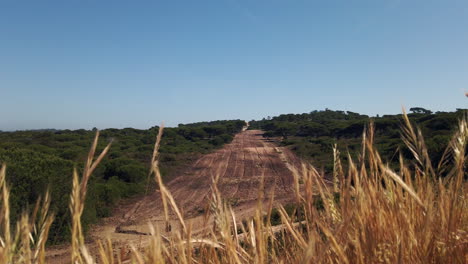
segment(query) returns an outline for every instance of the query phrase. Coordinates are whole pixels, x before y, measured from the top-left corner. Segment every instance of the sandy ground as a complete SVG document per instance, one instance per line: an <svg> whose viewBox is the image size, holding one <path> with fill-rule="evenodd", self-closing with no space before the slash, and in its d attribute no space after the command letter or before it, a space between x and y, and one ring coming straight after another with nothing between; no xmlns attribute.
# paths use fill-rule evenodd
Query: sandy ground
<svg viewBox="0 0 468 264"><path fill-rule="evenodd" d="M300 161L287 148L279 147L262 137L262 131L256 130L245 130L235 136L233 141L217 151L203 156L167 185L188 223L192 228L194 236L201 235L206 226L212 225L212 219L205 219L204 212L208 211L211 194L210 187L214 176L219 175L218 187L223 198L229 202L235 211L238 220L252 216L259 197L259 189L262 176L264 180L265 196L269 197L274 191L275 202L284 203L294 200L293 179L292 173L287 169L287 164L298 165ZM94 226L88 236L90 250L96 249L95 241L108 238L118 245L142 245L148 236L144 234L149 232L148 223L151 223L159 228L164 235L166 233L163 209L159 191L156 191L138 201L131 202L116 209L112 217L104 219L101 225ZM67 247L63 246L50 251L49 262L54 263L66 263L69 258ZM180 227L174 214L171 214L171 233ZM116 228L122 232L116 232Z"/></svg>

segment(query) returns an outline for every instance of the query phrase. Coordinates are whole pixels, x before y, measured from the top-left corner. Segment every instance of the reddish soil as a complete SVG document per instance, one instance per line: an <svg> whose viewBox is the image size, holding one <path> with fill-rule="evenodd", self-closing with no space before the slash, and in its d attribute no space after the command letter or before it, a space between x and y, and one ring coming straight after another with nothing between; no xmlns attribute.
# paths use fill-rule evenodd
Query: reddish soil
<svg viewBox="0 0 468 264"><path fill-rule="evenodd" d="M285 203L294 199L293 176L287 165L298 165L300 161L286 148L278 146L262 137L263 132L258 130L246 130L236 135L231 143L212 153L205 155L200 158L180 175L169 182L167 186L188 223L192 228L192 232L195 236L203 231L204 227L211 224L212 219L206 219L204 212L208 209L211 195L211 186L213 177L219 176L218 187L223 198L229 202L235 211L238 220L252 215L258 200L262 176L264 180L265 198L270 197L273 191L276 202ZM109 238L119 244L141 244L147 236L142 234L149 232L148 223L158 226L161 233L166 234L163 208L160 193L156 191L137 202L130 203L117 209L113 217L104 219L103 224L95 227L90 233L90 241ZM172 232L180 227L174 215L170 214ZM61 254L56 252L57 257L50 260L59 259ZM123 232L115 232L117 227Z"/></svg>

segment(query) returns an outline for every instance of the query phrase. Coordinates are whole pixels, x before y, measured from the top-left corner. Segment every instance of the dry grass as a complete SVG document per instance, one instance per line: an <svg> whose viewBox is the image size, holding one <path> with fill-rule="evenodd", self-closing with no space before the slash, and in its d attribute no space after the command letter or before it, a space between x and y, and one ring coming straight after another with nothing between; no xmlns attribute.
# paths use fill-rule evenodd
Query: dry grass
<svg viewBox="0 0 468 264"><path fill-rule="evenodd" d="M414 161L404 161L400 154L400 168L395 171L383 162L373 143L374 138L372 122L363 136L363 148L358 160L354 161L348 156L348 170L344 171L336 147L334 152L335 164L332 184L325 184L323 176L310 166L294 169L297 213L289 216L283 207L278 208L283 225L273 227L269 219L272 211L272 194L267 194L270 201L266 207L263 202L258 203L255 216L247 222L240 221L217 189L218 177L213 177L211 205L208 214L213 216L215 224L206 233L205 237L192 237L191 231L170 192L163 183L158 167L158 152L163 129L158 134L151 163L150 175L155 177L164 204L165 218L169 221L169 209L175 213L181 228L174 230L169 237L162 236L156 226L150 226L151 233L143 250L130 245L131 251L128 255L115 248L111 241L100 241L98 248L98 260L93 259L84 242L80 219L85 201L87 183L93 171L109 149L110 145L94 160L98 137L97 133L81 178L74 172L70 208L73 220L70 258L73 263L191 263L468 263L468 213L466 172L468 129L466 118L460 121L458 129L449 145L442 161L435 167L431 164L421 132L413 127L404 114L402 129L402 138L414 156ZM31 215L24 213L13 231L9 218L9 190L5 182L5 164L0 170L0 263L45 263L45 242L53 217L48 211L49 195L39 204ZM323 203L323 209L316 208L314 196L318 193ZM259 192L259 201L264 200L264 194L260 185Z"/></svg>

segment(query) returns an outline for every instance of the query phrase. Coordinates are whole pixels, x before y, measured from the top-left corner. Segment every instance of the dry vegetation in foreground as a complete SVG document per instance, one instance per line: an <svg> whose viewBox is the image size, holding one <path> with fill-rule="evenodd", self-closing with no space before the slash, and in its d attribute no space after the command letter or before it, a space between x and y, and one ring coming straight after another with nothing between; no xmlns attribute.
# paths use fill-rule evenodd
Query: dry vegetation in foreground
<svg viewBox="0 0 468 264"><path fill-rule="evenodd" d="M99 133L97 133L81 178L74 172L70 208L73 220L70 262L75 263L284 263L468 263L468 215L466 193L466 154L468 135L467 118L462 120L440 163L436 166L431 163L420 131L412 127L405 114L402 129L402 138L415 157L410 163L400 158L400 168L392 171L382 160L373 145L374 139L372 122L363 136L362 150L358 160L354 161L349 157L346 172L338 158L340 154L335 151L334 180L332 185L325 184L322 175L312 167L292 168L295 176L296 213L288 214L283 207L279 207L282 225L273 227L270 221L272 202L267 206L259 202L253 219L240 222L217 189L218 178L213 178L210 215L215 218L215 226L211 227L204 237L192 237L190 228L161 179L158 167L158 150L161 140L162 128L158 135L153 153L150 176L154 176L163 199L166 220L171 209L179 220L181 228L169 237L162 236L154 227L144 248L137 248L129 244L130 252L120 251L109 241L100 241L96 260L85 245L80 219L86 197L87 183L93 171L105 155L110 145L95 159L95 154ZM49 228L53 220L53 214L48 211L49 199L47 194L30 213L24 213L16 225L11 225L9 217L9 189L5 180L6 164L0 170L0 263L45 263L46 243ZM316 206L314 197L318 192L323 202L322 210ZM271 194L263 194L260 186L259 201Z"/></svg>

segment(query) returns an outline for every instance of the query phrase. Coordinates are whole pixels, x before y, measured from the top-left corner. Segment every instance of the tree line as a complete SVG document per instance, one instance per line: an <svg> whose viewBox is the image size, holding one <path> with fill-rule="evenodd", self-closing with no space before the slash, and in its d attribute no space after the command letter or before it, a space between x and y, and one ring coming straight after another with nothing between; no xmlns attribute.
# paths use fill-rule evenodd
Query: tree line
<svg viewBox="0 0 468 264"><path fill-rule="evenodd" d="M50 231L51 237L50 242L57 243L68 239L70 232L70 218L68 210L68 204L72 181L72 171L74 167L81 169L84 163L95 134L94 130L49 130L0 132L0 163L7 163L7 181L11 190L10 207L13 223L22 211L32 209L39 197L49 190L52 198L51 209L57 214ZM155 138L159 130L158 125L146 130L132 128L116 129L107 129L100 131L100 142L97 150L102 150L109 141L114 142L108 154L94 173L89 184L85 209L82 219L85 227L103 217L109 216L119 200L144 193L147 176ZM237 132L241 131L246 122L239 120L226 120L180 125L174 128L165 128L160 150L161 171L166 182L186 165L192 162L199 156L229 143Z"/></svg>
<svg viewBox="0 0 468 264"><path fill-rule="evenodd" d="M347 161L349 152L352 159L357 159L361 146L362 136L364 129L372 119L374 124L376 137L375 144L385 161L397 165L400 151L405 158L411 158L411 153L405 148L400 135L402 118L401 114L393 115L386 115L373 117L349 111L343 111L326 109L302 114L284 114L274 117L265 118L257 121L253 120L249 122L251 129L261 129L265 131L264 138L278 138L281 144L290 148L302 158L311 162L316 166L322 169L327 174L331 173L333 169L333 147L336 143L343 159ZM436 164L440 159L460 118L466 114L466 109L458 109L453 112L435 112L419 107L410 108L409 119L419 127L424 135L431 159Z"/></svg>

